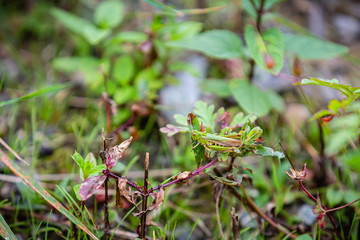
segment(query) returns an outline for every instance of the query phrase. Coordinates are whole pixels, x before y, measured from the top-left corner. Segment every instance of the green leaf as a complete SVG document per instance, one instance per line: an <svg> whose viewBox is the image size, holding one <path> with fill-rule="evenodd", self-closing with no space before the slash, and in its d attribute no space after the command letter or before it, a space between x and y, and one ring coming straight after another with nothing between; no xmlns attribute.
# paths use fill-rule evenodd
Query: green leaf
<svg viewBox="0 0 360 240"><path fill-rule="evenodd" d="M114 66L113 75L117 82L124 84L129 83L135 72L135 65L133 59L129 56L127 54L116 59Z"/></svg>
<svg viewBox="0 0 360 240"><path fill-rule="evenodd" d="M243 55L243 48L241 39L235 34L227 30L210 30L189 38L184 39L176 41L167 42L167 46L172 47L185 49L189 50L198 51L208 56L220 59L227 59L238 58Z"/></svg>
<svg viewBox="0 0 360 240"><path fill-rule="evenodd" d="M160 37L169 41L173 41L187 38L192 37L197 34L202 30L202 23L198 22L186 21L184 22L178 22L171 24L166 25L159 30L158 34Z"/></svg>
<svg viewBox="0 0 360 240"><path fill-rule="evenodd" d="M267 91L266 93L269 99L273 109L277 110L279 112L283 113L285 110L285 104L283 99L278 93L271 91Z"/></svg>
<svg viewBox="0 0 360 240"><path fill-rule="evenodd" d="M58 21L71 31L80 35L82 35L83 31L83 30L86 26L91 25L91 23L77 16L57 8L52 8L50 11L51 15Z"/></svg>
<svg viewBox="0 0 360 240"><path fill-rule="evenodd" d="M107 0L109 1L104 1L99 4L99 5L96 9L94 15L94 20L97 25L102 28L113 28L119 25L123 18L124 14L124 6L122 2L113 0Z"/></svg>
<svg viewBox="0 0 360 240"><path fill-rule="evenodd" d="M302 79L301 82L296 83L293 85L316 85L329 87L337 90L344 94L346 96L354 98L351 100L355 100L358 97L356 93L356 92L360 90L360 87L353 87L350 85L342 84L336 79L327 80L321 79L311 78L311 77L308 79Z"/></svg>
<svg viewBox="0 0 360 240"><path fill-rule="evenodd" d="M85 162L85 163L82 169L84 176L85 181L90 175L90 174L92 167L93 167L91 162Z"/></svg>
<svg viewBox="0 0 360 240"><path fill-rule="evenodd" d="M12 231L1 214L0 212L0 236L7 240L17 240L17 238Z"/></svg>
<svg viewBox="0 0 360 240"><path fill-rule="evenodd" d="M180 16L184 16L184 14L182 12L175 9L167 6L155 0L144 0L142 1L146 2L159 9L162 10L175 13L176 15Z"/></svg>
<svg viewBox="0 0 360 240"><path fill-rule="evenodd" d="M342 56L348 52L348 48L342 45L329 42L318 38L287 33L288 34L284 34L285 45L285 49L290 52L292 52L302 59L327 59Z"/></svg>
<svg viewBox="0 0 360 240"><path fill-rule="evenodd" d="M187 128L187 120L186 116L179 114L175 114L174 116L175 122L183 126L186 126Z"/></svg>
<svg viewBox="0 0 360 240"><path fill-rule="evenodd" d="M86 162L90 162L94 168L96 165L97 165L95 155L94 157L93 153L89 152L91 153L88 153L84 161Z"/></svg>
<svg viewBox="0 0 360 240"><path fill-rule="evenodd" d="M337 114L339 110L339 109L343 108L344 110L349 103L348 99L343 99L341 102L337 99L334 99L330 100L330 101L328 105L329 110L333 111L334 114Z"/></svg>
<svg viewBox="0 0 360 240"><path fill-rule="evenodd" d="M352 170L358 173L360 173L360 151L358 150L356 151L351 151L346 153L346 155L342 156L342 161L345 165L350 166Z"/></svg>
<svg viewBox="0 0 360 240"><path fill-rule="evenodd" d="M66 217L76 225L80 228L92 238L94 239L98 239L84 224L59 202L48 192L40 185L40 183L35 180L32 175L30 170L26 170L21 168L16 162L10 160L8 156L0 149L0 160L17 176L26 184L32 188L35 191L45 200L53 207Z"/></svg>
<svg viewBox="0 0 360 240"><path fill-rule="evenodd" d="M313 239L310 235L306 234L304 234L299 236L295 239L300 240L312 240Z"/></svg>
<svg viewBox="0 0 360 240"><path fill-rule="evenodd" d="M125 86L116 90L115 94L114 95L114 101L119 105L125 104L125 103L129 101L133 101L137 99L138 97L137 92L135 88L131 86Z"/></svg>
<svg viewBox="0 0 360 240"><path fill-rule="evenodd" d="M358 191L352 190L353 189L350 189L346 190L346 191L344 195L344 201L347 203L349 203L357 199L358 199L359 196Z"/></svg>
<svg viewBox="0 0 360 240"><path fill-rule="evenodd" d="M283 35L279 29L275 28L270 28L265 31L261 36L253 26L248 24L245 28L245 36L246 44L249 50L252 57L259 67L273 74L277 74L281 70L283 66L283 62L284 44ZM275 66L271 68L266 65L266 56L269 56L274 62Z"/></svg>
<svg viewBox="0 0 360 240"><path fill-rule="evenodd" d="M81 197L79 193L79 191L81 184L78 184L74 186L73 189L76 196L79 201L81 201Z"/></svg>
<svg viewBox="0 0 360 240"><path fill-rule="evenodd" d="M53 93L57 92L69 87L71 85L69 84L55 84L50 86L42 88L38 90L24 96L18 98L0 102L0 107L6 106L7 105L12 104L29 99L38 97L46 94Z"/></svg>
<svg viewBox="0 0 360 240"><path fill-rule="evenodd" d="M139 43L137 44L144 42L148 37L145 33L141 32L129 31L123 31L125 32L121 32L114 36L111 40L111 42L116 44L126 42L135 43Z"/></svg>
<svg viewBox="0 0 360 240"><path fill-rule="evenodd" d="M79 71L88 72L95 72L100 63L97 59L93 57L88 56L86 57L61 57L57 58L52 61L52 66L55 70L62 71L67 73L71 73Z"/></svg>
<svg viewBox="0 0 360 240"><path fill-rule="evenodd" d="M110 34L110 30L106 29L99 29L96 27L92 25L87 25L83 30L82 34L83 36L90 44L95 45L102 41L104 39Z"/></svg>
<svg viewBox="0 0 360 240"><path fill-rule="evenodd" d="M84 37L90 44L96 44L98 43L111 33L110 32L110 31L106 29L99 29L91 23L88 21L62 10L60 9L55 8L51 9L51 14L60 22L67 28L75 33L80 35Z"/></svg>
<svg viewBox="0 0 360 240"><path fill-rule="evenodd" d="M97 174L102 173L102 171L106 169L106 165L105 164L102 164L98 165L92 168L89 173L89 177L95 176Z"/></svg>
<svg viewBox="0 0 360 240"><path fill-rule="evenodd" d="M216 115L214 113L215 106L213 105L209 105L205 102L200 100L195 103L194 113L198 118L200 123L201 122L202 122L204 126L209 127L213 130L214 130L214 127Z"/></svg>
<svg viewBox="0 0 360 240"><path fill-rule="evenodd" d="M223 79L207 79L202 83L202 87L204 91L204 92L211 93L223 98L229 97L231 94L231 92L229 88L229 82Z"/></svg>
<svg viewBox="0 0 360 240"><path fill-rule="evenodd" d="M237 113L234 117L230 125L230 127L232 127L236 125L240 125L240 126L244 125L248 120L250 123L254 123L257 118L255 115L248 115L244 116L244 113L240 112L241 113Z"/></svg>
<svg viewBox="0 0 360 240"><path fill-rule="evenodd" d="M355 130L355 132L350 129L345 129L345 130L332 134L329 138L326 145L326 153L330 155L337 153L341 148L345 147L349 144L349 140L352 139L353 139L357 136L357 132Z"/></svg>
<svg viewBox="0 0 360 240"><path fill-rule="evenodd" d="M342 202L344 193L340 190L335 190L335 189L331 187L332 188L327 188L326 195L327 202L329 205L329 207L333 207L341 203Z"/></svg>
<svg viewBox="0 0 360 240"><path fill-rule="evenodd" d="M266 115L271 109L271 104L268 95L255 86L250 84L245 80L241 80L237 79L230 82L230 88L233 96L237 102L246 112L250 114L254 114L259 117Z"/></svg>
<svg viewBox="0 0 360 240"><path fill-rule="evenodd" d="M81 155L77 152L75 152L72 156L73 159L78 165L81 169L84 168L85 162L85 161Z"/></svg>

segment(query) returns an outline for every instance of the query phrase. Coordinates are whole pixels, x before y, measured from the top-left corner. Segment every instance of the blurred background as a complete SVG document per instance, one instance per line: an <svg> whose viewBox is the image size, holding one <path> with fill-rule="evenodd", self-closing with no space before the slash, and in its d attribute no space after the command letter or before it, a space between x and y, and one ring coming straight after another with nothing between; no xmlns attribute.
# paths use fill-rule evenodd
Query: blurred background
<svg viewBox="0 0 360 240"><path fill-rule="evenodd" d="M246 24L256 24L257 15L252 3L259 7L260 1L240 0L206 0L158 1L164 4L157 8L145 1L135 0L111 1L79 0L70 1L0 0L0 72L3 79L0 95L0 115L0 136L30 164L30 171L35 178L46 183L46 187L60 199L65 198L57 192L55 184L63 185L74 197L72 186L80 181L77 168L71 157L76 150L84 156L91 151L96 157L102 148L101 131L103 126L111 140L110 145L116 145L133 135L134 140L125 157L116 167L115 172L126 174L135 180L142 178L143 160L146 152L150 153L151 183L155 186L177 172L196 169L189 136L184 133L169 137L159 129L174 121L174 114L185 115L192 112L197 101L203 100L217 109L223 107L233 115L241 111L258 115L257 124L263 128L265 144L281 151L278 142L282 142L299 167L308 162L313 187L322 194L331 206L352 201L358 196L359 169L338 160L346 158L348 143L334 143L333 131L319 127L318 121L309 121L313 113L328 107L329 100L345 98L339 91L327 87L304 86L300 92L293 84L303 78L337 79L343 84L359 85L360 67L360 2L345 0L266 0L261 23L261 31L275 26L284 36L283 66L276 74L256 65L252 66L244 34ZM252 158L241 162L254 168L253 184L248 186L259 207L270 207L269 214L274 214L300 232L310 232L317 218L311 212L313 205L295 189L290 190L292 182L283 174L289 163ZM211 199L211 184L208 179L198 179L190 186L183 185L169 191L169 203L152 218L160 230L167 226L175 231L176 239L186 239L196 219L202 218L190 239L220 239L214 211L203 204ZM10 171L1 164L2 180L0 184L1 212L19 238L25 239L31 236L47 215L45 202L23 183L11 181L6 176ZM249 236L276 236L276 231L261 233L254 228L255 220L233 199L228 196L223 203L224 231L228 231L231 206L236 205L244 228L249 227ZM251 102L245 106L242 97L234 93L234 80L248 79L256 88L255 95L247 98ZM120 226L127 231L136 232L137 218L130 217ZM58 216L52 222L55 229L53 237L64 237L66 231L53 222L64 220ZM112 209L111 217L114 222L119 222L126 212ZM202 42L196 36L211 30L221 30ZM242 52L237 55L221 55L230 47L236 49L239 44ZM344 229L349 230L354 215L352 211L348 219L344 218ZM280 178L281 187L273 187L276 176ZM7 100L19 98L19 101L10 104ZM20 98L32 93L37 97ZM98 196L99 206L105 201ZM216 42L226 39L223 45Z"/></svg>

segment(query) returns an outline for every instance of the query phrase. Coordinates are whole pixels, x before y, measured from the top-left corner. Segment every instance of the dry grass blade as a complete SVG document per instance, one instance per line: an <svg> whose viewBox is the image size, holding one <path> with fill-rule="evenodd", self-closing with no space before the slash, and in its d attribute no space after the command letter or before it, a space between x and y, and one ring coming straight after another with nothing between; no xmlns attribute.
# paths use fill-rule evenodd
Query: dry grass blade
<svg viewBox="0 0 360 240"><path fill-rule="evenodd" d="M1 144L10 152L19 160L26 164L27 165L29 165L29 163L27 162L16 153L1 137L0 139L0 144Z"/></svg>
<svg viewBox="0 0 360 240"><path fill-rule="evenodd" d="M1 150L0 151L0 160L16 175L25 183L29 186L35 191L51 205L70 220L85 232L92 238L94 239L98 239L89 229L70 212L59 202L52 196L36 181L27 172L21 168L14 162L9 159L8 155Z"/></svg>
<svg viewBox="0 0 360 240"><path fill-rule="evenodd" d="M196 15L209 13L213 12L218 11L225 8L229 6L229 4L226 4L228 5L217 7L202 8L198 9L184 9L180 11L186 15Z"/></svg>
<svg viewBox="0 0 360 240"><path fill-rule="evenodd" d="M0 213L0 234L4 239L9 240L14 240L18 239L16 237L4 219Z"/></svg>

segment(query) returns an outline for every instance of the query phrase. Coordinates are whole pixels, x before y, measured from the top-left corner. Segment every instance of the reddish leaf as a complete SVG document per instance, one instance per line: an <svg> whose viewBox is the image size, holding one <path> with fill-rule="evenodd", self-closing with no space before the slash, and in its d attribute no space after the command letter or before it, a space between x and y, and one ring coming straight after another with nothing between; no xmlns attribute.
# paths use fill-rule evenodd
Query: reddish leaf
<svg viewBox="0 0 360 240"><path fill-rule="evenodd" d="M95 193L95 190L101 187L101 186L104 182L106 178L105 174L100 176L90 177L85 180L81 185L79 190L79 194L82 201L84 201L86 200Z"/></svg>
<svg viewBox="0 0 360 240"><path fill-rule="evenodd" d="M189 130L188 129L187 127L180 126L176 126L171 124L167 124L166 127L159 128L161 129L159 130L163 133L167 134L169 137L181 132L185 132Z"/></svg>
<svg viewBox="0 0 360 240"><path fill-rule="evenodd" d="M131 137L127 140L126 140L119 145L115 146L112 148L108 150L109 157L106 165L107 165L108 169L110 169L115 166L115 165L117 162L122 156L125 150L127 149L131 142L133 138L134 137Z"/></svg>

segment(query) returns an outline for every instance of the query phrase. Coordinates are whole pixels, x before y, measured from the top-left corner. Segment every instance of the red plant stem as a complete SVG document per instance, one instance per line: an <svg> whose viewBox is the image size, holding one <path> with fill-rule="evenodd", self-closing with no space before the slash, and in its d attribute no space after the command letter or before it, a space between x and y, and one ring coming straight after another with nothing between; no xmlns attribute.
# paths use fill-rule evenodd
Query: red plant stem
<svg viewBox="0 0 360 240"><path fill-rule="evenodd" d="M112 173L108 170L104 170L103 173L105 175L114 179L119 179L122 178ZM127 184L134 188L136 188L142 195L144 192L137 184L133 183L132 182L127 180Z"/></svg>
<svg viewBox="0 0 360 240"><path fill-rule="evenodd" d="M136 184L130 181L127 181L127 184L132 187L136 189L140 192L141 195L147 196L155 191L161 189L159 188L164 188L174 184L182 182L190 178L200 174L206 169L218 162L218 159L216 158L207 164L197 169L188 176L188 177L180 179L177 179L171 182L161 185L161 184L154 188L151 188L146 194L143 189ZM122 178L112 173L108 170L103 170L103 174L114 179L119 179Z"/></svg>
<svg viewBox="0 0 360 240"><path fill-rule="evenodd" d="M161 184L154 188L151 188L148 192L148 194L150 194L155 191L161 189L159 188L164 188L174 184L182 182L190 178L200 174L206 169L218 162L218 159L216 158L207 164L203 166L202 167L197 169L188 176L188 177L180 179L177 179L171 182L167 183L163 185L161 185Z"/></svg>
<svg viewBox="0 0 360 240"><path fill-rule="evenodd" d="M347 207L360 200L360 198L352 202L342 206L335 208L330 209L325 212L328 212L326 213L331 212L342 209L343 208Z"/></svg>
<svg viewBox="0 0 360 240"><path fill-rule="evenodd" d="M300 186L305 193L314 201L317 202L317 199L310 193L308 191L304 186L302 182L303 181L298 181L300 185ZM325 209L327 208L321 204L321 206Z"/></svg>
<svg viewBox="0 0 360 240"><path fill-rule="evenodd" d="M303 181L298 181L300 185L300 186L305 193L314 201L317 202L317 199L310 193L308 191L304 186L302 182ZM339 239L343 239L342 238L336 227L336 226L332 218L329 214L326 214L328 217L337 235ZM328 213L328 211L326 207L320 202L321 206L325 211L325 213ZM353 203L355 202L350 203L349 205ZM331 211L334 211L332 208Z"/></svg>

